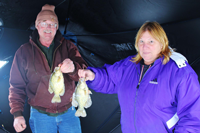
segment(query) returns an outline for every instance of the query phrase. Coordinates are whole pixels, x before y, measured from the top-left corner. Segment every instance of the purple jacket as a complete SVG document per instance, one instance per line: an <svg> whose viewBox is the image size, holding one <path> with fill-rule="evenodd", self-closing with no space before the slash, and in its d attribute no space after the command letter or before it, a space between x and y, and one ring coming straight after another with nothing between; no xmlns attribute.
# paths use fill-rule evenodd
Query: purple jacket
<svg viewBox="0 0 200 133"><path fill-rule="evenodd" d="M87 82L88 87L98 92L110 94L117 93L119 102L121 109L121 127L123 133L172 133L172 131L175 127L175 133L200 133L200 88L197 74L194 71L187 63L187 66L182 68L178 68L176 64L172 59L167 64L163 65L160 58L155 61L153 66L148 69L140 83L139 87L137 87L139 81L140 73L140 63L138 64L131 62L131 58L134 56L129 56L129 57L116 63L112 65L105 65L101 68L97 68L87 67L95 73L95 80Z"/></svg>

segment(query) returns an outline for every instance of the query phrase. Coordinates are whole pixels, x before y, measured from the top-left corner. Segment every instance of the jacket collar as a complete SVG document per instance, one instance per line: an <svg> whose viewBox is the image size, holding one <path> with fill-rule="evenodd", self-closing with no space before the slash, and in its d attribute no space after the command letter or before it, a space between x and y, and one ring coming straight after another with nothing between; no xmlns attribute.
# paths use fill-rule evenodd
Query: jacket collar
<svg viewBox="0 0 200 133"><path fill-rule="evenodd" d="M160 57L154 61L151 65L152 66L154 66L161 63L162 64L163 59ZM142 61L143 59L137 64L138 69L139 67L140 69L140 65L144 65L143 64L144 61Z"/></svg>

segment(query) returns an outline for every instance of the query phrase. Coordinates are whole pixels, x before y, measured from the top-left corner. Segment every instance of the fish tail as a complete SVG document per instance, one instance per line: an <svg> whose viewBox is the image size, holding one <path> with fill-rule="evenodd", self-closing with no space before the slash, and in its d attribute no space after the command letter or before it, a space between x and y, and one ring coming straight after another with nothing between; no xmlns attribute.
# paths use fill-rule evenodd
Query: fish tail
<svg viewBox="0 0 200 133"><path fill-rule="evenodd" d="M85 109L78 109L75 114L75 116L80 117L81 116L82 117L86 117L86 113Z"/></svg>
<svg viewBox="0 0 200 133"><path fill-rule="evenodd" d="M60 103L61 101L61 99L59 95L54 95L54 97L53 97L51 102L54 103Z"/></svg>

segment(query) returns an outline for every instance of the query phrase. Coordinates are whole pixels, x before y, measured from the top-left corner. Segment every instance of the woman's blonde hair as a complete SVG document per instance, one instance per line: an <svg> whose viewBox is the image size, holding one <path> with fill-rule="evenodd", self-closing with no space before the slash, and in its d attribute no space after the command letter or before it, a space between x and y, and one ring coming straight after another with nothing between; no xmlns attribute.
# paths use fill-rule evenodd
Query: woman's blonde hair
<svg viewBox="0 0 200 133"><path fill-rule="evenodd" d="M131 61L138 63L142 60L142 58L140 54L139 53L138 44L139 40L144 32L147 31L151 34L151 36L159 42L162 46L161 53L160 51L159 57L164 57L163 60L163 64L165 64L169 61L171 53L170 48L169 50L168 44L169 44L167 36L164 30L159 23L155 22L145 22L140 28L138 32L137 33L135 41L135 47L138 53L137 54L134 58L132 58L133 60Z"/></svg>

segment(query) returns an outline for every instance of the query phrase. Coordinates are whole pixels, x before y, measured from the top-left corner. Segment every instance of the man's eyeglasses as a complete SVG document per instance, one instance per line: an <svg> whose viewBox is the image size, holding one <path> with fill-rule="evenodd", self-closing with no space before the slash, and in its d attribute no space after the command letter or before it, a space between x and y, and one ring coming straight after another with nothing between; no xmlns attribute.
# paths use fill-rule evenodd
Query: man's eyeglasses
<svg viewBox="0 0 200 133"><path fill-rule="evenodd" d="M46 22L42 22L40 23L41 27L47 28L49 26L52 28L56 28L57 26L56 22L55 24L47 24Z"/></svg>

